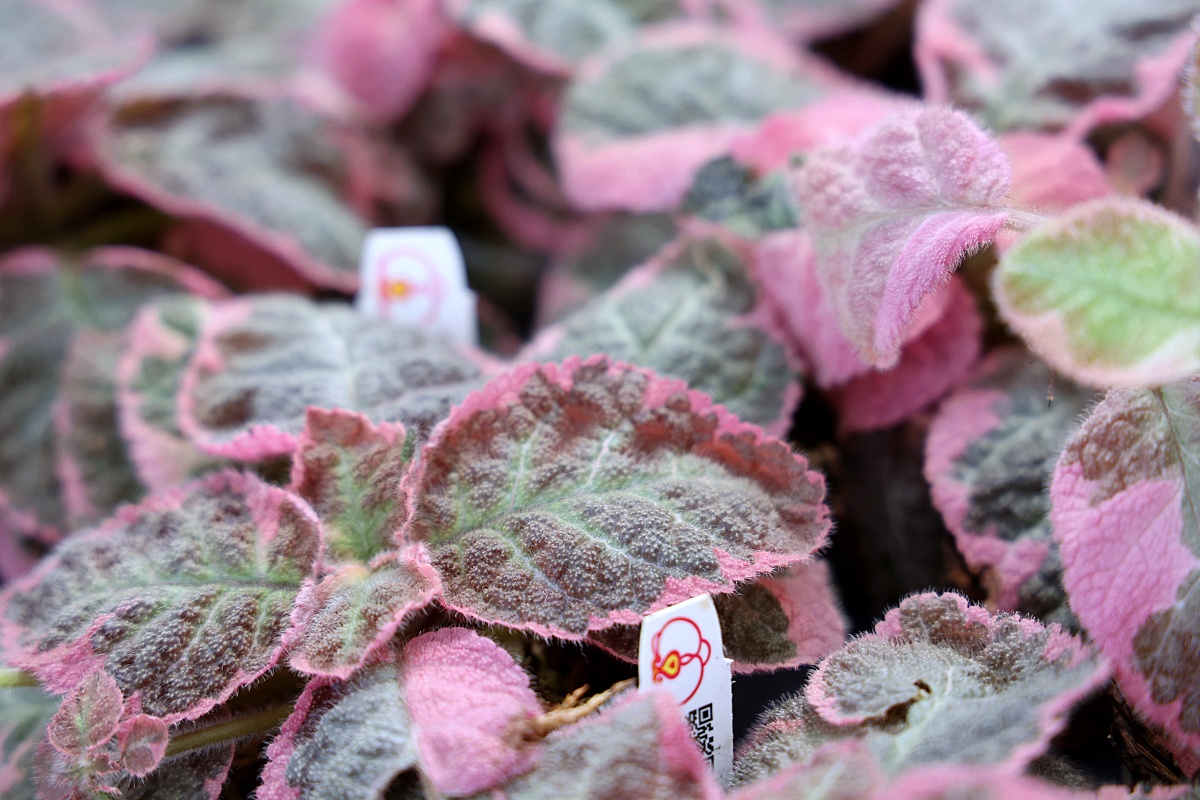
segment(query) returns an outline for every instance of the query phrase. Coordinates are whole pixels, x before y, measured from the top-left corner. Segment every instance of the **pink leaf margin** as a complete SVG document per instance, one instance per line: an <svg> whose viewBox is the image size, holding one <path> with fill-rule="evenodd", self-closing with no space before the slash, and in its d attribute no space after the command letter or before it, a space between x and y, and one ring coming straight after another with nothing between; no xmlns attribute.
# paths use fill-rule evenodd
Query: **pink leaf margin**
<svg viewBox="0 0 1200 800"><path fill-rule="evenodd" d="M783 488L782 479L776 475L769 460L758 460L759 450L781 448L802 472L804 480L824 495L825 481L821 473L808 469L807 459L757 426L738 419L704 393L689 389L682 380L661 377L652 371L610 359L605 354L585 358L574 356L558 363L532 363L520 365L496 377L483 388L472 393L435 428L415 468L408 470L401 482L408 518L394 541L401 547L413 543L412 532L417 516L417 500L429 460L453 430L476 413L517 405L521 389L535 374L569 392L576 371L582 367L605 366L610 373L638 373L649 379L643 395L643 408L655 409L683 396L695 415L712 414L717 422L712 441L701 447L702 454L739 464L739 474L756 481L769 490ZM806 562L824 545L832 525L827 505L818 503L816 523L821 532L812 552L801 557L765 552L756 553L753 562L741 561L719 547L713 549L725 584L693 576L682 579L668 577L662 595L646 610L648 614L706 592L721 593L732 591L733 585L785 566ZM509 620L484 618L471 608L459 606L441 597L442 606L473 619L528 631L551 639L582 640L587 636L534 623L515 625ZM628 611L615 611L603 617L590 616L588 632L620 624L640 624L644 614Z"/></svg>
<svg viewBox="0 0 1200 800"><path fill-rule="evenodd" d="M775 597L788 618L787 638L797 646L797 654L793 660L780 664L759 665L734 661L732 666L734 674L750 674L797 667L803 664L813 664L844 644L849 626L837 594L830 565L823 559L815 558L795 566L777 576L759 579L758 583Z"/></svg>
<svg viewBox="0 0 1200 800"><path fill-rule="evenodd" d="M565 192L577 208L586 211L621 210L643 213L672 210L680 204L701 165L729 150L738 138L754 130L755 122L718 122L625 137L596 148L571 132L560 130L554 136L553 147ZM635 42L613 48L584 62L574 80L585 81L597 78L614 63L639 48L664 48L713 43L739 51L755 60L764 62L783 72L804 75L830 90L854 86L853 82L814 57L799 54L765 31L717 31L699 24L680 23L647 29Z"/></svg>

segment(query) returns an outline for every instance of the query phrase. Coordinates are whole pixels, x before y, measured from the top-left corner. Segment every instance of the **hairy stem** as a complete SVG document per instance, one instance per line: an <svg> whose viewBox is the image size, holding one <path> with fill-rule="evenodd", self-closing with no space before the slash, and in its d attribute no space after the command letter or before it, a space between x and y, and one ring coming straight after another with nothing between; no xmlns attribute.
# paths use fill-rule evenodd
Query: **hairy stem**
<svg viewBox="0 0 1200 800"><path fill-rule="evenodd" d="M1005 208L1004 210L1008 216L1004 226L1009 229L1022 232L1030 230L1045 222L1049 217L1021 209L1013 208Z"/></svg>
<svg viewBox="0 0 1200 800"><path fill-rule="evenodd" d="M0 688L38 687L40 684L34 675L24 670L7 668L0 668Z"/></svg>
<svg viewBox="0 0 1200 800"><path fill-rule="evenodd" d="M294 710L294 704L289 703L271 707L225 722L187 732L171 738L166 751L166 756L172 756L205 747L243 739L267 735L279 727Z"/></svg>

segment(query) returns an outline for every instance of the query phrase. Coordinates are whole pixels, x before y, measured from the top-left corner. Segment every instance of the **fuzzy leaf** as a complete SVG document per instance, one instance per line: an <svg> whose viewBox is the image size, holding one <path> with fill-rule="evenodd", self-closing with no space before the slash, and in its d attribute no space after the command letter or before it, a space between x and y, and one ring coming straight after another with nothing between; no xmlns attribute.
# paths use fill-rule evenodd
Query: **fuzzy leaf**
<svg viewBox="0 0 1200 800"><path fill-rule="evenodd" d="M1009 164L999 145L963 114L948 109L931 107L894 116L853 142L821 147L809 155L795 176L795 189L814 242L820 279L846 336L866 362L878 368L893 367L922 298L946 282L963 256L992 240L1008 217L1000 205L1009 187Z"/></svg>
<svg viewBox="0 0 1200 800"><path fill-rule="evenodd" d="M915 55L927 99L936 102L953 102L979 114L988 126L996 130L1066 128L1079 139L1096 125L1138 119L1158 108L1173 93L1189 40L1188 22L1200 9L1198 0L1159 0L1130 4L1115 0L1070 0L1048 5L1029 0L999 5L982 0L935 0L922 6L918 22Z"/></svg>
<svg viewBox="0 0 1200 800"><path fill-rule="evenodd" d="M535 69L552 73L569 74L588 56L614 44L634 39L640 26L687 17L690 4L683 0L520 0L451 0L448 4L456 22L474 35L503 49L513 57Z"/></svg>
<svg viewBox="0 0 1200 800"><path fill-rule="evenodd" d="M251 248L283 260L294 272L318 286L346 291L356 289L358 258L367 225L347 203L345 187L353 182L352 168L363 153L364 143L341 133L334 123L294 101L253 101L232 96L211 96L129 104L114 113L98 136L95 157L99 168L114 187L143 199L167 213L183 218L204 220L251 244ZM246 280L243 263L220 274L233 285Z"/></svg>
<svg viewBox="0 0 1200 800"><path fill-rule="evenodd" d="M135 778L131 775L121 781L122 800L219 800L231 767L236 747L231 743L202 749L178 756L165 758L154 771L143 777Z"/></svg>
<svg viewBox="0 0 1200 800"><path fill-rule="evenodd" d="M141 482L152 492L168 489L220 464L220 460L201 451L187 439L179 428L176 398L183 373L194 351L204 322L211 308L203 299L190 295L173 295L146 303L126 329L121 355L115 371L121 432L128 442L129 454Z"/></svg>
<svg viewBox="0 0 1200 800"><path fill-rule="evenodd" d="M546 738L539 751L537 768L503 785L502 792L506 800L622 800L634 797L661 796L681 800L717 800L721 794L710 769L692 740L674 701L664 692L637 693L617 702L594 718L563 728ZM483 800L491 795L480 795L474 800Z"/></svg>
<svg viewBox="0 0 1200 800"><path fill-rule="evenodd" d="M368 567L350 564L327 576L314 588L306 588L297 600L300 632L290 655L290 665L298 671L307 674L346 678L392 638L405 622L433 601L438 587L437 575L420 552L406 552L402 554L387 554Z"/></svg>
<svg viewBox="0 0 1200 800"><path fill-rule="evenodd" d="M0 393L0 487L13 513L0 521L17 520L21 511L35 516L40 522L25 527L51 529L64 525L55 461L52 408L59 385L62 366L72 340L81 330L116 331L129 322L140 304L156 296L186 289L205 296L219 293L219 287L195 271L163 256L132 248L91 249L77 259L68 259L44 248L25 248L0 258L0 383L6 390ZM2 531L1 539L13 532Z"/></svg>
<svg viewBox="0 0 1200 800"><path fill-rule="evenodd" d="M47 732L49 741L60 751L71 756L80 756L105 744L115 736L124 710L124 698L115 680L104 671L90 673L63 702L48 723Z"/></svg>
<svg viewBox="0 0 1200 800"><path fill-rule="evenodd" d="M344 305L318 305L298 297L268 296L243 297L213 307L206 320L196 351L182 379L179 398L180 426L191 439L208 452L246 461L290 453L300 444L308 406L363 412L370 421L399 421L426 431L446 415L450 408L480 383L480 368L446 342L393 323L367 317Z"/></svg>
<svg viewBox="0 0 1200 800"><path fill-rule="evenodd" d="M761 578L739 587L736 593L722 594L713 598L721 628L725 656L733 660L732 669L735 674L785 669L813 663L842 645L848 631L828 565L823 559L815 558L770 577ZM587 640L627 662L637 663L640 625L618 625L590 634Z"/></svg>
<svg viewBox="0 0 1200 800"><path fill-rule="evenodd" d="M400 653L355 672L346 682L319 677L309 683L280 734L267 751L269 760L258 796L262 800L316 800L347 797L381 798L394 777L416 766L440 793L455 796L483 791L532 766L536 753L510 736L513 723L538 713L539 706L526 675L498 645L464 628L445 628L413 638Z"/></svg>
<svg viewBox="0 0 1200 800"><path fill-rule="evenodd" d="M293 458L291 490L309 502L324 525L329 561L364 563L391 546L392 536L404 522L404 508L397 501L397 486L411 456L403 424L383 422L375 426L363 415L351 412L310 407L306 413L305 428Z"/></svg>
<svg viewBox="0 0 1200 800"><path fill-rule="evenodd" d="M616 623L636 624L645 614L706 591L715 594L733 591L736 584L779 567L805 561L824 540L829 527L822 476L808 470L804 458L680 383L600 356L583 361L573 357L560 365L527 365L502 375L463 402L435 432L418 465L404 480L412 511L401 536L407 541L427 543L443 583L443 603L470 617L573 640Z"/></svg>
<svg viewBox="0 0 1200 800"><path fill-rule="evenodd" d="M60 394L52 410L56 449L57 473L70 528L75 529L101 521L119 503L136 501L144 494L117 425L116 390L113 376L120 351L123 336L121 332L82 331L73 339L62 368Z"/></svg>
<svg viewBox="0 0 1200 800"><path fill-rule="evenodd" d="M7 659L35 672L52 691L67 692L99 668L109 672L127 697L138 691L142 710L171 722L199 717L275 664L280 655L295 599L304 581L318 574L322 544L320 525L304 502L249 475L224 472L124 509L101 526L69 538L31 574L11 585L0 597L0 629Z"/></svg>
<svg viewBox="0 0 1200 800"><path fill-rule="evenodd" d="M118 730L119 747L122 765L131 776L141 778L146 776L156 768L162 760L168 744L168 728L162 719L144 714L138 714L123 720Z"/></svg>
<svg viewBox="0 0 1200 800"><path fill-rule="evenodd" d="M33 769L33 757L37 743L44 737L48 721L60 705L56 699L35 688L7 688L0 691L0 795L11 800L33 800L35 793Z"/></svg>
<svg viewBox="0 0 1200 800"><path fill-rule="evenodd" d="M751 169L739 164L726 155L710 162L700 169L683 201L682 212L719 224L741 236L756 238L775 230L794 228L799 224L799 210L796 206L789 183L782 171L772 172L756 179Z"/></svg>
<svg viewBox="0 0 1200 800"><path fill-rule="evenodd" d="M800 388L783 347L764 330L744 319L757 305L756 290L745 272L743 249L716 236L687 235L630 274L614 288L563 320L562 324L545 330L523 355L523 360L558 361L572 355L586 356L603 354L683 380L692 388L706 393L742 419L761 426L777 436L785 433L800 396Z"/></svg>
<svg viewBox="0 0 1200 800"><path fill-rule="evenodd" d="M924 765L996 765L1013 775L1044 751L1052 737L1064 726L1071 706L1107 682L1108 672L1100 655L1056 626L1046 628L1030 619L1004 613L994 617L955 594L909 596L869 633L825 658L803 692L783 701L761 717L740 753L736 773L741 784L768 775L789 763L804 763L825 743L849 738L861 741L875 756L882 770L891 777Z"/></svg>
<svg viewBox="0 0 1200 800"><path fill-rule="evenodd" d="M702 165L723 153L735 139L772 112L804 106L845 82L823 64L800 56L766 33L744 36L690 27L670 27L642 35L639 39L586 65L566 90L555 140L556 158L567 195L580 209L623 209L642 212L669 210L679 203Z"/></svg>
<svg viewBox="0 0 1200 800"><path fill-rule="evenodd" d="M1051 485L1051 521L1061 550L1064 583L1073 609L1085 629L1113 663L1119 689L1141 718L1166 732L1166 743L1187 775L1200 768L1200 682L1193 667L1200 631L1200 528L1197 521L1197 462L1200 458L1200 381L1194 379L1153 390L1112 390L1092 412L1064 448Z"/></svg>
<svg viewBox="0 0 1200 800"><path fill-rule="evenodd" d="M1083 383L1098 386L1150 386L1178 379L1200 370L1200 255L1200 229L1157 207L1137 200L1109 199L1083 204L1030 232L1004 256L992 279L993 292L1003 317L1050 366Z"/></svg>
<svg viewBox="0 0 1200 800"><path fill-rule="evenodd" d="M753 782L742 785L730 795L729 800L866 800L873 797L884 781L874 756L866 747L852 739L833 743L820 748L807 763L787 765L773 774L761 775Z"/></svg>
<svg viewBox="0 0 1200 800"><path fill-rule="evenodd" d="M953 279L938 292L946 297L942 316L917 337L904 344L898 364L887 370L874 370L854 377L831 392L831 400L839 415L839 434L883 429L908 419L940 398L966 375L979 357L983 324L971 293L959 279Z"/></svg>
<svg viewBox="0 0 1200 800"><path fill-rule="evenodd" d="M932 496L969 567L982 572L991 605L1001 610L1018 611L1068 625L1072 620L1060 582L1061 564L1051 537L1048 483L1062 447L1094 394L1056 376L1022 348L1011 347L993 352L973 373L969 381L942 404L931 426L926 443L925 473L932 487Z"/></svg>

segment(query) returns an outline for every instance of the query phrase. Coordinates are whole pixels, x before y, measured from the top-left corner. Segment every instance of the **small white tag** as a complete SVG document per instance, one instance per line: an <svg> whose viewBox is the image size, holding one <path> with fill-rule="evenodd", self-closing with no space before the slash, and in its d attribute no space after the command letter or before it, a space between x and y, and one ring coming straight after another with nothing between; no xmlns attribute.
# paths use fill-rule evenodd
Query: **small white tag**
<svg viewBox="0 0 1200 800"><path fill-rule="evenodd" d="M368 315L388 319L425 331L440 333L459 343L474 346L478 344L476 295L467 288L465 266L461 250L452 232L444 227L373 228L366 236L360 261L360 288L356 300L357 310Z"/></svg>
<svg viewBox="0 0 1200 800"><path fill-rule="evenodd" d="M711 595L704 594L646 616L642 623L638 659L640 688L665 687L674 695L679 704L681 714L690 727L694 739L721 779L727 778L732 770L733 752L732 690L731 660L724 657L721 629Z"/></svg>

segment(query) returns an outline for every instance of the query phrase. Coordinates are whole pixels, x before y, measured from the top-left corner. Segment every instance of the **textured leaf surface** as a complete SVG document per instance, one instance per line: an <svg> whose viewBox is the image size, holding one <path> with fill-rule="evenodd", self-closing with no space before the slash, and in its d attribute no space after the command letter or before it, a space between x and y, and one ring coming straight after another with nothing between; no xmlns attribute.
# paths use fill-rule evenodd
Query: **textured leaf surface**
<svg viewBox="0 0 1200 800"><path fill-rule="evenodd" d="M0 39L0 107L11 104L26 93L75 104L75 112L86 110L86 103L77 103L80 98L90 101L102 89L132 71L148 56L151 44L147 37L123 35L104 26L91 9L81 4L66 5L42 0L4 0L0 5L0 18L5 20Z"/></svg>
<svg viewBox="0 0 1200 800"><path fill-rule="evenodd" d="M618 800L635 797L683 800L717 800L721 794L710 769L695 745L675 703L663 692L636 693L592 718L557 731L541 745L536 769L506 783L502 789L507 800Z"/></svg>
<svg viewBox="0 0 1200 800"><path fill-rule="evenodd" d="M806 763L789 765L772 774L764 774L754 781L741 786L730 795L730 800L867 800L885 783L873 754L855 740L829 744L821 749Z"/></svg>
<svg viewBox="0 0 1200 800"><path fill-rule="evenodd" d="M944 304L941 317L916 337L904 344L898 363L890 369L870 371L854 377L831 392L831 400L839 415L839 432L843 434L883 429L908 419L944 395L967 374L979 357L983 325L972 294L959 279L954 279L931 298L936 305Z"/></svg>
<svg viewBox="0 0 1200 800"><path fill-rule="evenodd" d="M762 578L738 587L737 592L718 595L713 598L721 628L725 656L733 660L733 673L748 673L790 668L814 663L843 644L848 630L828 565L819 557L770 577ZM626 661L636 663L638 657L640 625L618 625L589 634L588 641Z"/></svg>
<svg viewBox="0 0 1200 800"><path fill-rule="evenodd" d="M925 473L932 487L932 496L968 565L984 572L983 581L989 592L989 603L1000 610L1018 611L1065 624L1072 620L1061 585L1059 556L1051 538L1049 484L1054 465L1068 436L1074 431L1093 393L1055 376L1022 348L1010 347L995 351L974 371L969 381L942 404L931 426L926 443Z"/></svg>
<svg viewBox="0 0 1200 800"><path fill-rule="evenodd" d="M316 800L348 796L379 798L394 778L416 766L440 793L456 796L485 790L532 766L536 752L511 737L511 723L539 713L539 706L527 676L497 644L463 628L444 628L415 638L396 656L361 669L344 682L318 677L308 685L278 737L268 749L269 762L258 797L268 800Z"/></svg>
<svg viewBox="0 0 1200 800"><path fill-rule="evenodd" d="M1051 491L1051 520L1062 557L1064 584L1080 622L1113 664L1120 691L1142 718L1167 732L1166 742L1188 775L1200 768L1200 684L1193 663L1200 644L1200 532L1197 522L1197 464L1200 459L1200 383L1194 379L1155 390L1112 390L1091 413L1067 443L1055 470Z"/></svg>
<svg viewBox="0 0 1200 800"><path fill-rule="evenodd" d="M124 710L124 698L113 677L102 671L89 674L72 693L67 696L49 721L47 728L47 736L52 745L63 753L73 756L80 756L105 744L115 736Z"/></svg>
<svg viewBox="0 0 1200 800"><path fill-rule="evenodd" d="M803 457L678 382L599 357L583 361L572 358L560 365L528 365L503 375L466 400L436 431L417 468L404 479L412 512L402 534L407 541L427 543L443 583L445 604L478 619L571 639L616 623L636 623L647 613L706 591L716 594L732 591L736 583L785 565L802 562L823 542L829 527L822 476L809 470Z"/></svg>
<svg viewBox="0 0 1200 800"><path fill-rule="evenodd" d="M1197 0L1158 0L1129 4L1114 0L1072 0L1048 6L1029 0L999 6L984 0L937 0L921 7L915 50L926 98L936 102L954 102L979 114L989 127L999 130L1069 127L1074 133L1085 133L1096 125L1139 118L1158 108L1173 92L1188 44L1188 23L1200 9Z"/></svg>
<svg viewBox="0 0 1200 800"><path fill-rule="evenodd" d="M72 339L82 330L116 331L129 322L140 304L156 296L185 289L201 294L215 294L218 288L198 273L170 259L133 248L101 248L84 253L76 262L67 260L44 248L25 248L0 258L0 385L6 389L0 393L0 485L14 516L6 518L16 521L22 511L35 516L43 526L63 526L53 435L52 409L59 387L61 369Z"/></svg>
<svg viewBox="0 0 1200 800"><path fill-rule="evenodd" d="M1178 379L1200 370L1200 276L1195 267L1200 261L1200 230L1174 215L1148 203L1113 198L1084 204L1030 232L1005 255L993 276L993 290L1004 319L1055 369L1088 385L1150 386Z"/></svg>
<svg viewBox="0 0 1200 800"><path fill-rule="evenodd" d="M513 0L452 0L449 5L457 22L473 34L506 50L511 55L536 69L558 73L569 73L586 57L608 46L634 38L640 26L668 21L686 16L689 3L685 0Z"/></svg>
<svg viewBox="0 0 1200 800"><path fill-rule="evenodd" d="M667 210L677 206L702 164L723 153L736 138L772 112L800 107L817 100L840 81L827 66L798 56L766 33L742 39L689 27L655 31L585 66L567 89L554 145L564 187L571 200L583 210L623 209L641 212Z"/></svg>
<svg viewBox="0 0 1200 800"><path fill-rule="evenodd" d="M219 800L233 761L235 746L230 744L205 749L163 760L155 770L143 778L126 777L120 784L123 800Z"/></svg>
<svg viewBox="0 0 1200 800"><path fill-rule="evenodd" d="M300 442L308 406L361 412L373 422L398 421L425 431L442 419L452 406L480 383L480 368L446 342L386 321L367 317L344 305L317 305L301 298L269 295L236 299L213 307L180 388L181 429L204 450L232 458L253 460L292 452Z"/></svg>
<svg viewBox="0 0 1200 800"><path fill-rule="evenodd" d="M844 333L866 362L882 369L896 364L906 333L923 298L946 281L963 256L989 242L1005 222L1007 213L999 206L1010 186L1009 164L999 145L962 113L931 106L892 117L853 142L826 146L811 153L795 176L795 188L817 255L818 273Z"/></svg>
<svg viewBox="0 0 1200 800"><path fill-rule="evenodd" d="M771 172L757 179L750 168L740 165L727 155L710 162L701 168L683 200L682 211L719 224L741 236L755 238L771 231L796 227L799 223L799 214L785 173L781 171Z"/></svg>
<svg viewBox="0 0 1200 800"><path fill-rule="evenodd" d="M1046 749L1050 738L1063 727L1072 705L1107 682L1108 671L1100 655L1056 626L1047 628L1032 620L1004 613L994 617L955 594L910 596L880 622L873 633L854 640L826 658L811 677L805 691L781 702L762 716L740 752L736 771L740 783L764 777L791 763L804 763L826 742L856 737L874 754L885 773L893 776L923 765L995 765L1014 775Z"/></svg>
<svg viewBox="0 0 1200 800"><path fill-rule="evenodd" d="M165 490L218 465L220 460L201 451L187 439L179 427L176 399L184 371L195 349L203 323L210 311L210 305L201 298L190 295L173 295L148 302L127 327L115 375L120 428L128 443L128 451L140 481L151 491Z"/></svg>
<svg viewBox="0 0 1200 800"><path fill-rule="evenodd" d="M110 182L175 216L211 222L252 243L256 248L284 260L295 272L319 286L350 291L356 289L358 257L367 225L346 202L346 191L351 178L352 156L362 143L342 138L331 122L293 101L259 101L220 95L127 105L115 114L101 134L97 146L98 165ZM227 276L232 285L240 277L234 272Z"/></svg>
<svg viewBox="0 0 1200 800"><path fill-rule="evenodd" d="M525 360L558 361L572 355L587 356L602 354L651 369L661 375L678 378L722 404L741 419L762 426L775 435L784 434L800 396L800 388L784 347L763 329L744 318L757 307L756 290L745 271L743 250L712 235L686 236L626 277L619 285L543 333L524 354Z"/></svg>
<svg viewBox="0 0 1200 800"><path fill-rule="evenodd" d="M297 601L300 631L290 656L290 666L303 673L345 678L392 638L403 623L429 604L434 597L438 587L437 574L419 552L406 552L402 554L388 554L367 567L350 564L327 576L314 588L304 590Z"/></svg>
<svg viewBox="0 0 1200 800"><path fill-rule="evenodd" d="M303 502L250 476L225 472L124 509L101 526L68 539L30 575L11 585L1 597L5 654L13 662L35 670L50 689L66 692L101 667L111 674L127 697L138 691L142 710L171 722L198 717L273 666L279 656L295 599L303 581L317 574L322 547L319 523Z"/></svg>
<svg viewBox="0 0 1200 800"><path fill-rule="evenodd" d="M307 410L305 428L294 456L290 490L304 498L315 510L325 529L328 559L337 563L348 561L364 564L391 545L393 535L404 523L404 508L398 501L399 482L410 458L404 427L398 423L373 424L363 415L352 412L311 407Z"/></svg>
<svg viewBox="0 0 1200 800"><path fill-rule="evenodd" d="M101 521L118 503L135 501L143 495L143 488L136 475L117 424L116 393L114 375L122 341L122 332L82 331L72 342L62 368L60 394L52 411L57 455L57 471L69 528L74 529Z"/></svg>
<svg viewBox="0 0 1200 800"><path fill-rule="evenodd" d="M33 767L33 758L37 743L45 736L46 726L59 704L56 699L35 688L7 688L0 691L0 794L13 800L32 800L35 794Z"/></svg>

